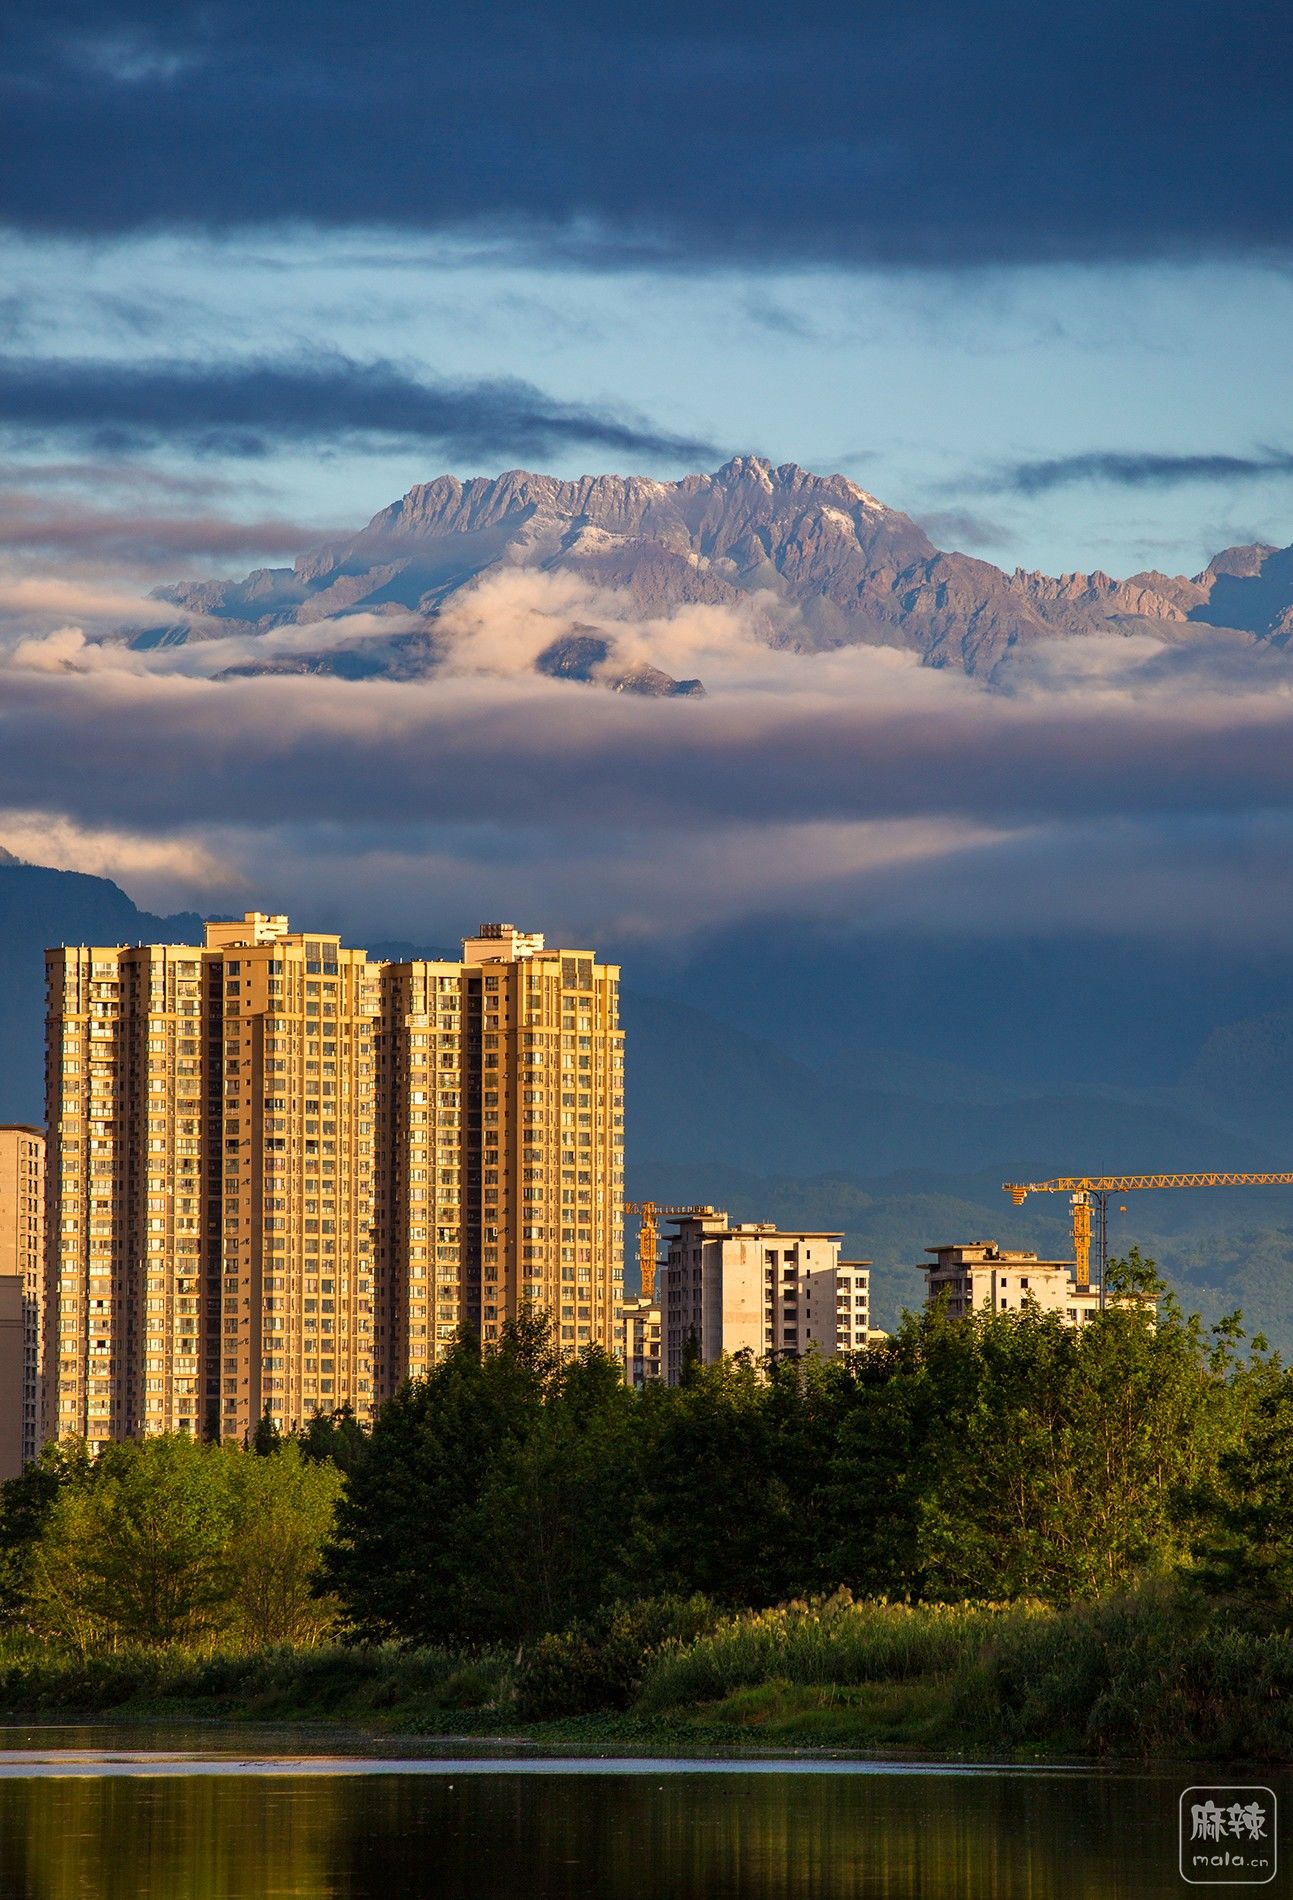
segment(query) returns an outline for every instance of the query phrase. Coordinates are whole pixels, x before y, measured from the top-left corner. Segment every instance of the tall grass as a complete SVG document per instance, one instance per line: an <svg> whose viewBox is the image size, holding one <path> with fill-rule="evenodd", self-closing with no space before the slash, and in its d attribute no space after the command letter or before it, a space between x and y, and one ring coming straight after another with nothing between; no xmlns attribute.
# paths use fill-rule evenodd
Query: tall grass
<svg viewBox="0 0 1293 1900"><path fill-rule="evenodd" d="M120 1711L277 1717L323 1717L361 1719L367 1715L489 1708L510 1696L511 1660L493 1652L467 1657L445 1650L407 1651L391 1645L364 1649L335 1646L307 1648L276 1647L242 1653L201 1654L182 1649L122 1649L85 1659L35 1642L10 1639L0 1649L0 1714L62 1713L97 1714Z"/></svg>
<svg viewBox="0 0 1293 1900"><path fill-rule="evenodd" d="M1293 1761L1293 1631L1250 1628L1166 1583L1152 1583L1132 1594L1056 1610L1034 1605L925 1605L853 1600L846 1594L722 1617L701 1599L633 1604L536 1645L524 1655L342 1646L204 1655L181 1649L121 1650L84 1660L20 1636L0 1640L0 1716L51 1714L369 1720L402 1728L498 1730L520 1719L604 1718L608 1711L704 1736L706 1723L740 1727L773 1707L829 1709L832 1745L876 1746L875 1708L895 1719L907 1710L930 1719L921 1732L941 1747L1131 1758L1178 1755L1221 1760Z"/></svg>
<svg viewBox="0 0 1293 1900"><path fill-rule="evenodd" d="M849 1685L881 1681L900 1682L964 1672L1002 1622L1025 1620L1041 1612L987 1605L914 1605L881 1601L855 1602L846 1591L832 1596L729 1617L691 1643L666 1643L648 1663L637 1704L642 1712L660 1712L689 1704L715 1701L735 1690L776 1680L800 1686Z"/></svg>
<svg viewBox="0 0 1293 1900"><path fill-rule="evenodd" d="M1293 1759L1293 1634L1286 1630L1260 1631L1226 1620L1164 1582L1136 1592L1001 1625L955 1684L954 1711L961 1724L1008 1746L1066 1746L1082 1754L1139 1757L1176 1753L1220 1759Z"/></svg>

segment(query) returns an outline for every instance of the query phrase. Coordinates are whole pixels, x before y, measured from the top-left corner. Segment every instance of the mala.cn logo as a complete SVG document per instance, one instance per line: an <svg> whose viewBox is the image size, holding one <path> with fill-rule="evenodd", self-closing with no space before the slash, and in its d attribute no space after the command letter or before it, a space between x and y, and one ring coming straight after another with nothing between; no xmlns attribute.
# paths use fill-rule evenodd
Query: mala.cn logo
<svg viewBox="0 0 1293 1900"><path fill-rule="evenodd" d="M1187 1883L1217 1885L1255 1885L1273 1882L1277 1870L1276 1795L1265 1786L1208 1786L1186 1788L1181 1795L1179 1811L1180 1875Z"/></svg>

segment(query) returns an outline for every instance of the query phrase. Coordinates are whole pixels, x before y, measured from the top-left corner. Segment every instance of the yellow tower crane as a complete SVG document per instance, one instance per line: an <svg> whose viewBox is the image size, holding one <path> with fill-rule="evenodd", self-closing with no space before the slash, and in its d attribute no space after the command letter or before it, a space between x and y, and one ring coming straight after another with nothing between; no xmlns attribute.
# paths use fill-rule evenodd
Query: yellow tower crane
<svg viewBox="0 0 1293 1900"><path fill-rule="evenodd" d="M1032 1183L1003 1183L1003 1189L1018 1207L1031 1193L1066 1193L1071 1201L1076 1286L1086 1290L1090 1285L1090 1262L1093 1209L1098 1223L1098 1256L1102 1291L1107 1257L1107 1195L1142 1190L1273 1185L1293 1185L1293 1172L1199 1172L1132 1175L1108 1175L1063 1177Z"/></svg>
<svg viewBox="0 0 1293 1900"><path fill-rule="evenodd" d="M648 1201L625 1201L624 1208L625 1214L640 1217L638 1246L642 1293L648 1298L653 1298L658 1246L658 1222L661 1218L698 1217L714 1214L716 1210L708 1205L667 1205Z"/></svg>

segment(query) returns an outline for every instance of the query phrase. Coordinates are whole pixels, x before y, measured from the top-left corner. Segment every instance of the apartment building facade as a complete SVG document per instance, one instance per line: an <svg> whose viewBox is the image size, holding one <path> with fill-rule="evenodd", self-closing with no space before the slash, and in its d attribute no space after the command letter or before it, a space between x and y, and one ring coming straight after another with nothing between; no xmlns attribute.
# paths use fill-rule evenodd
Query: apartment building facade
<svg viewBox="0 0 1293 1900"><path fill-rule="evenodd" d="M285 1427L346 1404L363 1420L405 1377L427 1372L466 1324L489 1344L526 1303L547 1309L562 1349L622 1343L623 1040L618 1021L618 971L585 951L545 951L541 936L486 925L457 962L378 965L331 934L291 932L287 917L249 912L241 921L208 924L205 945L64 947L47 954L48 1229L44 1268L43 1434L85 1436L93 1446L142 1433L183 1430L241 1441L265 1412Z"/></svg>
<svg viewBox="0 0 1293 1900"><path fill-rule="evenodd" d="M663 1380L665 1373L663 1350L663 1317L659 1299L653 1296L640 1295L626 1298L623 1304L623 1358L625 1382L636 1390Z"/></svg>
<svg viewBox="0 0 1293 1900"><path fill-rule="evenodd" d="M237 924L207 926L211 1026L222 1042L220 1148L220 1252L219 1429L222 1437L243 1437L265 1412L284 1425L348 1403L361 1419L372 1416L377 1385L374 1240L375 1033L380 1011L380 974L362 949L344 948L335 934L290 934L284 917L249 932Z"/></svg>
<svg viewBox="0 0 1293 1900"><path fill-rule="evenodd" d="M23 1468L23 1362L24 1336L22 1280L17 1274L0 1274L0 1481L18 1476Z"/></svg>
<svg viewBox="0 0 1293 1900"><path fill-rule="evenodd" d="M218 1144L207 1139L212 1116L219 1118L219 1046L209 1040L205 960L194 946L70 946L47 955L47 1215L43 1421L45 1436L81 1435L95 1446L142 1431L148 1417L161 1429L200 1428L206 1359L219 1345L219 1285L207 1283L207 1234L218 1189ZM145 1405L149 1377L157 1380L151 1411Z"/></svg>
<svg viewBox="0 0 1293 1900"><path fill-rule="evenodd" d="M22 1333L16 1384L13 1365L7 1362L0 1386L5 1418L0 1437L11 1448L16 1420L18 1467L34 1458L40 1442L40 1366L42 1331L45 1234L45 1139L43 1130L30 1125L0 1125L0 1280L16 1284L7 1286L6 1307L10 1312L16 1298ZM13 1463L12 1449L0 1453L0 1461L10 1468ZM12 1358L13 1339L6 1340Z"/></svg>
<svg viewBox="0 0 1293 1900"><path fill-rule="evenodd" d="M209 924L206 945L68 947L48 953L47 1097L51 1223L46 1262L45 1433L84 1436L94 1445L140 1433L182 1430L241 1439L265 1411L285 1421L348 1401L362 1416L372 1411L374 1379L372 1219L373 1093L372 1031L379 1001L364 952L343 950L337 937L291 935L286 918L251 913L237 924Z"/></svg>
<svg viewBox="0 0 1293 1900"><path fill-rule="evenodd" d="M925 1269L928 1306L943 1305L948 1317L959 1318L974 1312L1020 1312L1030 1307L1060 1314L1067 1325L1081 1326L1100 1310L1100 1287L1078 1288L1074 1279L1074 1264L1069 1261L1040 1259L1035 1253L1002 1248L993 1240L927 1248L934 1262Z"/></svg>
<svg viewBox="0 0 1293 1900"><path fill-rule="evenodd" d="M840 1232L783 1232L770 1223L731 1223L725 1211L715 1209L676 1219L665 1259L658 1271L656 1295L661 1315L663 1373L668 1383L678 1383L689 1350L706 1362L743 1351L756 1358L813 1351L827 1357L865 1347L871 1334L869 1262L840 1260Z"/></svg>
<svg viewBox="0 0 1293 1900"><path fill-rule="evenodd" d="M464 942L461 961L392 963L383 971L383 1010L378 1042L381 1174L378 1185L378 1244L384 1288L388 1385L430 1369L466 1323L488 1346L526 1306L548 1311L559 1348L570 1354L595 1343L613 1351L622 1348L624 1053L618 1006L619 971L587 950L547 948L542 935L492 923Z"/></svg>

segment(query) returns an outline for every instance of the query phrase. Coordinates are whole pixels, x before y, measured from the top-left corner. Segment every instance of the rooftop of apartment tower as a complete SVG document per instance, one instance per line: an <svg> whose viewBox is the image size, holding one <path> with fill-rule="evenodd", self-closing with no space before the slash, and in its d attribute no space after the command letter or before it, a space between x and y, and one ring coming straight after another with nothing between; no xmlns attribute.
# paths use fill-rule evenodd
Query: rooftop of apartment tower
<svg viewBox="0 0 1293 1900"><path fill-rule="evenodd" d="M230 949L283 942L299 943L307 940L340 945L341 939L337 932L292 931L287 914L247 911L241 919L208 920L205 925L205 946L209 949ZM463 937L461 962L468 965L525 961L533 957L575 954L595 957L595 952L547 949L544 932L524 930L511 922L483 922L474 936Z"/></svg>

